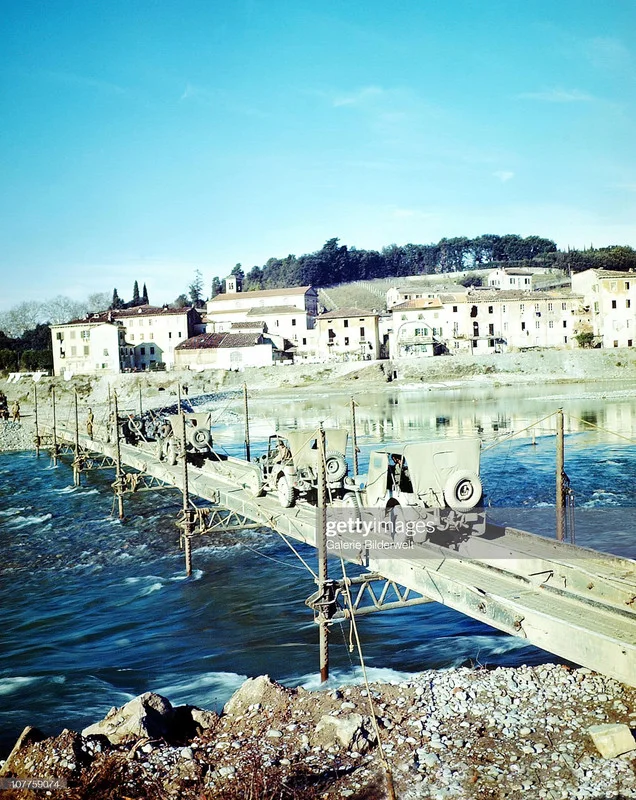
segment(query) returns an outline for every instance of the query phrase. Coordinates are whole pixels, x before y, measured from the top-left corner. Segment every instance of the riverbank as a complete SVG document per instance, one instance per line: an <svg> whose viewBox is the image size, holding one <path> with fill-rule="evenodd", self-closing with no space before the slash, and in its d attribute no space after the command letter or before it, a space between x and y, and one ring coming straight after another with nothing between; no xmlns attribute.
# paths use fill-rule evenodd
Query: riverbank
<svg viewBox="0 0 636 800"><path fill-rule="evenodd" d="M558 351L550 349L480 356L462 355L394 361L342 362L323 364L304 364L246 369L242 372L211 370L203 372L180 371L149 373L131 373L114 376L78 376L69 381L59 378L43 378L38 385L38 396L45 403L54 386L59 402L72 403L76 389L81 403L106 404L110 393L117 391L122 406L138 407L140 391L146 408L175 403L181 388L183 398L195 395L237 393L246 384L251 395L268 395L333 392L349 394L362 391L406 388L415 386L429 390L478 386L544 385L585 381L623 382L636 381L636 350L631 349ZM33 384L29 378L14 384L0 383L10 401L17 399L30 410L33 402Z"/></svg>
<svg viewBox="0 0 636 800"><path fill-rule="evenodd" d="M285 688L264 677L248 680L231 698L220 715L186 706L173 709L167 700L147 694L110 713L104 720L79 734L66 731L51 739L31 729L21 749L11 755L0 771L2 777L59 778L68 786L53 793L60 800L131 798L231 800L241 798L344 798L375 800L388 797L382 759L383 752L399 799L482 800L486 798L595 800L636 797L636 743L626 727L636 726L636 690L586 670L548 664L537 667L427 671L406 681L370 685L370 696L362 685L319 691ZM601 755L592 737L600 725L621 724L624 744ZM35 798L35 793L23 790L6 793L6 798Z"/></svg>

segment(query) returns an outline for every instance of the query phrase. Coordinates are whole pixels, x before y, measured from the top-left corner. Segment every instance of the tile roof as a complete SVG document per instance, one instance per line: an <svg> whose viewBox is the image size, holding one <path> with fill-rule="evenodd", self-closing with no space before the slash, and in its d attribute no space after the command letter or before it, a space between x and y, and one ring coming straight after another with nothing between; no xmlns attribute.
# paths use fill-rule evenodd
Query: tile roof
<svg viewBox="0 0 636 800"><path fill-rule="evenodd" d="M111 322L128 318L147 317L178 315L187 315L194 307L172 308L167 306L159 307L146 305L123 309L119 309L107 310L90 314L83 318L73 320L62 324L71 325L106 322Z"/></svg>
<svg viewBox="0 0 636 800"><path fill-rule="evenodd" d="M247 347L263 343L262 337L260 333L207 333L192 337L177 345L176 350L214 349L221 348Z"/></svg>
<svg viewBox="0 0 636 800"><path fill-rule="evenodd" d="M256 321L232 322L230 327L233 329L249 329L262 330L265 326L265 322L261 320Z"/></svg>
<svg viewBox="0 0 636 800"><path fill-rule="evenodd" d="M278 306L263 306L253 307L247 312L247 316L271 315L294 314L304 314L306 313L305 309L287 305L280 305Z"/></svg>
<svg viewBox="0 0 636 800"><path fill-rule="evenodd" d="M352 318L357 317L361 318L364 317L376 317L380 315L376 312L352 307L347 308L340 308L318 315L318 319Z"/></svg>
<svg viewBox="0 0 636 800"><path fill-rule="evenodd" d="M409 300L393 306L391 310L423 309L434 308L442 308L442 300L438 297L433 298L420 298Z"/></svg>
<svg viewBox="0 0 636 800"><path fill-rule="evenodd" d="M258 298L293 295L305 295L312 287L308 284L307 286L283 288L275 289L259 290L242 292L226 293L219 294L207 302L211 303L220 302L227 299L234 299L238 296L246 296Z"/></svg>

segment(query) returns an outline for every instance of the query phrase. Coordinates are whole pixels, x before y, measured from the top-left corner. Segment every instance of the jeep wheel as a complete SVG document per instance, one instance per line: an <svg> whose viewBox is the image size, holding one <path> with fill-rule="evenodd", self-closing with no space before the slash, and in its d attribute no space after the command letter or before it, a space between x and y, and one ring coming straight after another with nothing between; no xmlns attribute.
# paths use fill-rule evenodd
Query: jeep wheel
<svg viewBox="0 0 636 800"><path fill-rule="evenodd" d="M277 492L280 504L284 508L289 508L293 506L295 501L295 492L286 475L282 475L278 478L277 485Z"/></svg>
<svg viewBox="0 0 636 800"><path fill-rule="evenodd" d="M338 481L345 477L348 470L347 463L344 455L337 451L327 451L325 459L325 466L327 478L328 481Z"/></svg>
<svg viewBox="0 0 636 800"><path fill-rule="evenodd" d="M444 497L448 506L455 511L464 512L469 511L479 504L482 498L482 494L483 490L481 480L477 474L469 470L457 470L449 476L444 487Z"/></svg>

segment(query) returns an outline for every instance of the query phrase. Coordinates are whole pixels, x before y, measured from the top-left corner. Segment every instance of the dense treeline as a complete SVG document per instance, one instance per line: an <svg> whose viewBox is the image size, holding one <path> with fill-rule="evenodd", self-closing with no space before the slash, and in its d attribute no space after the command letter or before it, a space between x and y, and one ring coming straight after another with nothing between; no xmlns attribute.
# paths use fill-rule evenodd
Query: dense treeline
<svg viewBox="0 0 636 800"><path fill-rule="evenodd" d="M471 270L499 264L540 264L570 271L579 271L593 267L625 270L636 267L636 252L631 247L619 246L591 250L559 252L554 241L537 236L522 237L514 234L501 236L488 234L476 238L460 237L440 240L437 244L420 245L410 244L400 246L393 244L379 251L350 248L340 244L337 238L329 239L319 251L299 256L291 255L281 259L271 257L263 267L255 266L244 275L240 263L231 271L244 276L246 290L299 285L327 286L355 280ZM212 288L212 296L222 290L216 278Z"/></svg>
<svg viewBox="0 0 636 800"><path fill-rule="evenodd" d="M21 369L26 371L49 370L53 367L53 356L51 346L51 335L49 326L45 324L38 324L35 328L25 331L20 337L12 338L0 331L0 371L17 371Z"/></svg>

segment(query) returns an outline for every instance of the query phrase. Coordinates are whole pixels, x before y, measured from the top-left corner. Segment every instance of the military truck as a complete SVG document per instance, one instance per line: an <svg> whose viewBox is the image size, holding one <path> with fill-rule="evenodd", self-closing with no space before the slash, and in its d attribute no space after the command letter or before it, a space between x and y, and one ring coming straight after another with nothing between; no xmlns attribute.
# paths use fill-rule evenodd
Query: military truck
<svg viewBox="0 0 636 800"><path fill-rule="evenodd" d="M291 508L300 497L314 504L317 503L318 481L319 474L318 469L318 429L312 429L278 432L269 437L267 452L255 461L260 466L263 491L277 493L281 507ZM326 447L325 466L328 498L342 498L346 492L346 479L348 475L348 466L345 456L348 434L346 430L338 429L325 429Z"/></svg>

